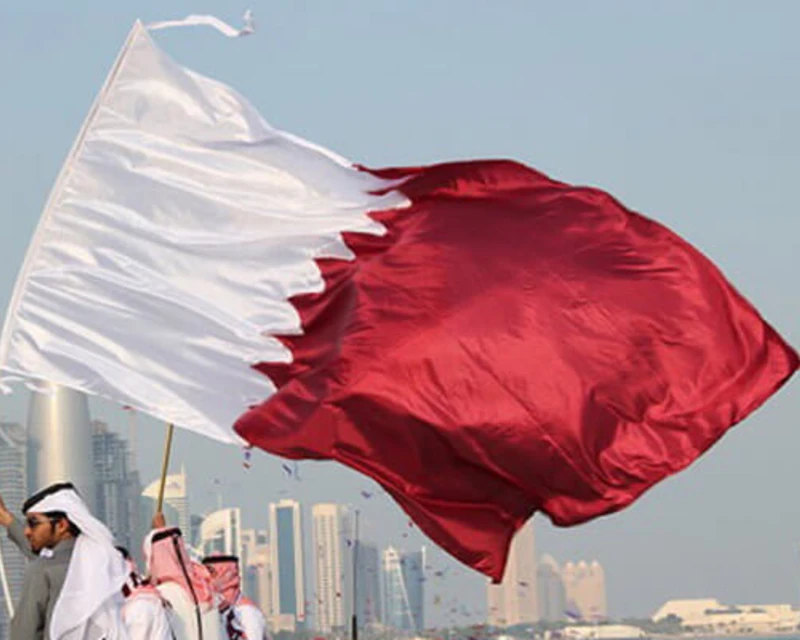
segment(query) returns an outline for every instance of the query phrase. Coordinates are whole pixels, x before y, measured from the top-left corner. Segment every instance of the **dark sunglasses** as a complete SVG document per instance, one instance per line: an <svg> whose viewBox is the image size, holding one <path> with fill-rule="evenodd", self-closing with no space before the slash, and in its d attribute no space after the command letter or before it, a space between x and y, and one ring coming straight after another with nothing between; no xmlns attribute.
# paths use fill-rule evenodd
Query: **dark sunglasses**
<svg viewBox="0 0 800 640"><path fill-rule="evenodd" d="M53 518L39 519L32 517L27 517L25 522L28 528L33 529L47 522L56 523L57 521L61 519L57 517Z"/></svg>

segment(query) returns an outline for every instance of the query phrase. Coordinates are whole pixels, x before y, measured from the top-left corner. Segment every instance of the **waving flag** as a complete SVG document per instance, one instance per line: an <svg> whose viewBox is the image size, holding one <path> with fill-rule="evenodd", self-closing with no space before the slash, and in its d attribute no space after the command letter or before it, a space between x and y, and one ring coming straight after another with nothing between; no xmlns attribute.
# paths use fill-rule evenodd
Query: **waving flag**
<svg viewBox="0 0 800 640"><path fill-rule="evenodd" d="M538 509L562 526L621 509L659 480L685 467L768 398L798 368L798 356L700 253L664 227L629 210L603 191L567 185L510 160L459 162L417 168L367 170L311 143L272 129L236 91L172 63L137 24L106 83L52 192L17 282L0 342L0 370L5 378L44 379L105 397L222 441L243 440L285 457L335 459L376 479L432 539L465 563L499 580L513 533Z"/></svg>

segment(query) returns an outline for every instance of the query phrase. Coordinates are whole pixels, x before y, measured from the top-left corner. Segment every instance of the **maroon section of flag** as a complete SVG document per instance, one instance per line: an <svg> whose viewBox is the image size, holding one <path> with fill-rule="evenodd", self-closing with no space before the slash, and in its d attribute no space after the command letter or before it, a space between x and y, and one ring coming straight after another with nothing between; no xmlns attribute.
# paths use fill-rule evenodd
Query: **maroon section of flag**
<svg viewBox="0 0 800 640"><path fill-rule="evenodd" d="M428 536L457 558L497 580L502 576L511 537L527 518L540 509L559 525L572 525L623 508L658 481L690 464L729 429L764 402L798 368L798 356L706 258L667 228L628 210L603 191L560 183L522 165L505 161L477 161L374 172L383 177L401 179L411 207L372 214L389 230L385 236L345 235L357 259L319 261L327 287L322 293L292 299L301 316L305 335L282 338L295 355L292 365L258 365L281 388L272 398L241 417L236 428L245 439L261 448L291 458L335 459L381 482Z"/></svg>

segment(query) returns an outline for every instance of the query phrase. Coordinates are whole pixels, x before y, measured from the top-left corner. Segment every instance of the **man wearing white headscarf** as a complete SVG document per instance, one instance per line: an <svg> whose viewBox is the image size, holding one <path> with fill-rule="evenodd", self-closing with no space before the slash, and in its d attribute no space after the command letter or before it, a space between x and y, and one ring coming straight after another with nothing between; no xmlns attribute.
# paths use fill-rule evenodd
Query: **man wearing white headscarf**
<svg viewBox="0 0 800 640"><path fill-rule="evenodd" d="M121 619L122 588L127 576L126 565L120 553L115 549L110 531L93 516L71 483L58 483L39 492L27 500L23 508L26 519L25 530L3 507L0 520L9 530L9 536L24 550L22 538L26 539L35 558L27 568L22 593L11 623L11 640L129 640Z"/></svg>

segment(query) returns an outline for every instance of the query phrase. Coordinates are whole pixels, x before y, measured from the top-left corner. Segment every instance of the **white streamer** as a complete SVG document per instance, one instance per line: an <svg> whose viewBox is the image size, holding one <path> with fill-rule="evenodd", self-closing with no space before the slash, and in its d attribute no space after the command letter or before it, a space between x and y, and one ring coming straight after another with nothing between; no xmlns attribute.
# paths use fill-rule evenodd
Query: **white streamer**
<svg viewBox="0 0 800 640"><path fill-rule="evenodd" d="M244 15L244 25L241 29L237 29L216 17L211 15L204 15L192 14L181 20L174 20L155 22L145 26L150 31L154 31L173 27L196 26L209 26L216 29L224 35L228 37L240 37L254 34L255 26L253 19L252 11L248 9Z"/></svg>

